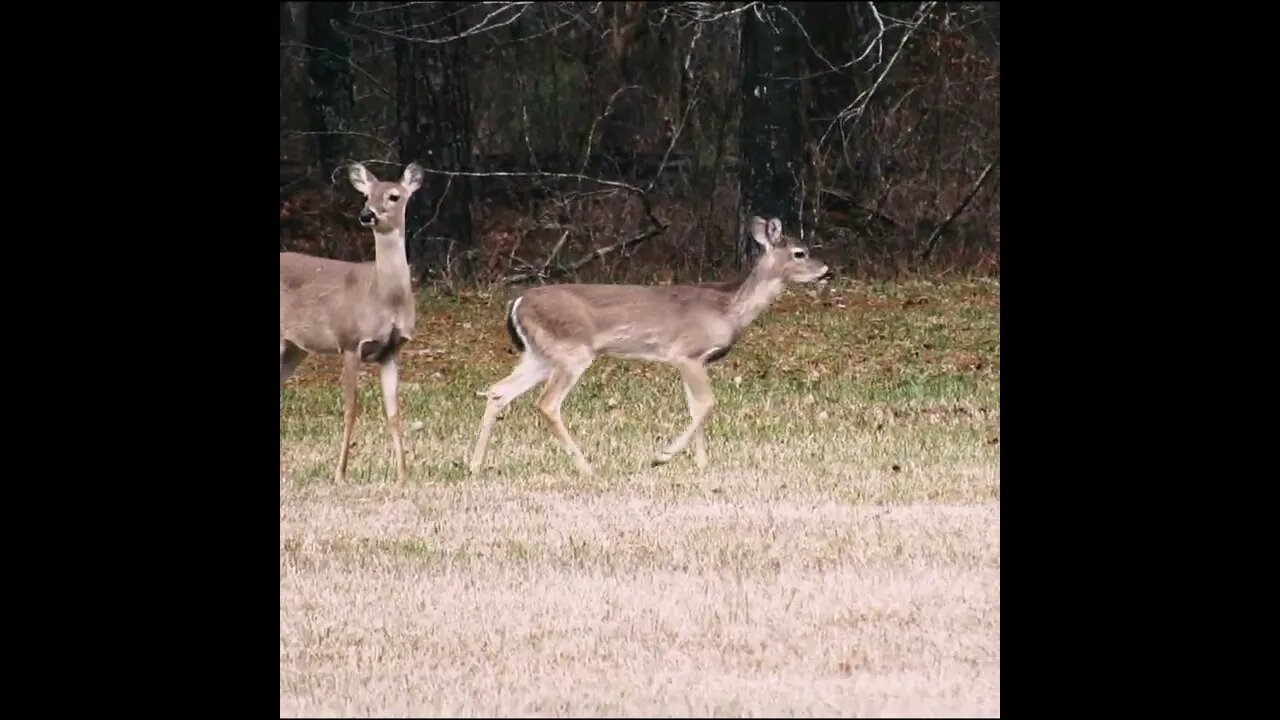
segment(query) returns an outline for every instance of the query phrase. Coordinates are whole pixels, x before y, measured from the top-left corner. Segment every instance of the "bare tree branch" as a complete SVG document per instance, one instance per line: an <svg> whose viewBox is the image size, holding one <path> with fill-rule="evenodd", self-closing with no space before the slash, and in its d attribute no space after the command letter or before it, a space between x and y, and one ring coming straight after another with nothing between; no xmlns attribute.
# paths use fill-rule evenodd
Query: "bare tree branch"
<svg viewBox="0 0 1280 720"><path fill-rule="evenodd" d="M683 131L687 121L694 107L697 103L702 83L700 78L690 92L689 100L673 132L658 168L645 191L650 193L654 188L664 172L671 154ZM699 25L692 38L685 58L684 69L687 76L696 44L701 35L702 25Z"/></svg>
<svg viewBox="0 0 1280 720"><path fill-rule="evenodd" d="M517 20L533 2L508 2L506 3L481 3L485 4L498 4L502 6L488 14L478 23L474 26L454 35L438 38L430 38L416 37L403 33L399 33L370 26L354 24L357 27L381 35L416 43L429 44L443 44L493 30L510 24ZM518 8L517 12L499 22L490 22L496 15L513 8ZM428 25L408 27L407 30ZM444 19L439 17L436 21ZM418 3L408 3L413 5Z"/></svg>
<svg viewBox="0 0 1280 720"><path fill-rule="evenodd" d="M568 15L569 19L542 30L526 36L496 43L486 52L490 53L502 50L555 32L567 26L576 22L588 29L592 29L591 24L584 19L581 13L570 12L565 3L554 3L555 7L559 12ZM597 2L588 14L595 15L598 11L601 3ZM575 6L579 3L568 3L568 5Z"/></svg>
<svg viewBox="0 0 1280 720"><path fill-rule="evenodd" d="M512 177L549 178L585 181L629 191L641 195L645 194L642 189L625 182L600 179L579 173L565 173L538 171L531 172L527 171L490 171L484 172L474 171L468 172L439 170L423 167L424 171L432 174L484 178L489 177Z"/></svg>
<svg viewBox="0 0 1280 720"><path fill-rule="evenodd" d="M664 6L662 10L662 18L660 22L664 22L667 16L672 15L687 21L682 27L687 27L692 24L702 24L712 22L748 11L757 11L758 1L751 1L739 7L708 14L717 7L722 7L730 3L690 2L684 2L674 3Z"/></svg>
<svg viewBox="0 0 1280 720"><path fill-rule="evenodd" d="M981 174L978 180L952 213L940 224L933 230L922 253L918 256L921 261L927 260L934 250L942 232L962 213L985 183L992 169L999 161L998 159L988 164Z"/></svg>
<svg viewBox="0 0 1280 720"><path fill-rule="evenodd" d="M916 15L916 20L903 35L896 50L882 71L869 89L861 93L833 119L819 142L819 147L823 146L832 129L838 124L844 129L844 124L851 121L855 122L862 116L867 104L901 54L903 49L914 32L922 24L937 2L928 2L922 4Z"/></svg>
<svg viewBox="0 0 1280 720"><path fill-rule="evenodd" d="M885 25L876 7L874 2L867 2L879 26L879 31L871 40L861 54L838 66L834 65L823 56L816 48L803 24L790 9L783 5L778 7L791 18L804 37L810 49L829 68L808 75L791 77L787 76L776 76L777 79L792 81L806 81L850 68L865 59L872 49L877 49L877 60L867 69L873 69L879 66L883 59L883 40L885 33Z"/></svg>
<svg viewBox="0 0 1280 720"><path fill-rule="evenodd" d="M580 269L591 262L615 252L628 249L646 241L661 234L666 230L666 226L660 226L648 230L632 237L592 251L571 264L548 269L546 268L541 272L522 273L509 276L503 279L504 284L513 284L534 279L546 279L569 274Z"/></svg>
<svg viewBox="0 0 1280 720"><path fill-rule="evenodd" d="M543 264L543 271L545 272L566 242L570 234L570 230L566 229L562 234L559 240L547 257Z"/></svg>
<svg viewBox="0 0 1280 720"><path fill-rule="evenodd" d="M592 121L586 140L581 162L580 164L579 173L584 173L589 160L595 132L600 121L612 114L614 103L620 94L626 91L641 89L636 85L626 85L615 90L611 95L606 104L604 111Z"/></svg>

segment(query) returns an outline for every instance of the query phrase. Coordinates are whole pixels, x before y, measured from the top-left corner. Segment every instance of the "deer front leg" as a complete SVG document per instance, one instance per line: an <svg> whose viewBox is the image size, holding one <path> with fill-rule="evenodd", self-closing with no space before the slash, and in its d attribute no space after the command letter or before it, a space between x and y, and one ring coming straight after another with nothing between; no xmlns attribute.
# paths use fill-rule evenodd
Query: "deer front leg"
<svg viewBox="0 0 1280 720"><path fill-rule="evenodd" d="M335 473L335 482L340 483L345 482L349 451L357 412L357 389L360 359L356 352L343 352L344 365L342 375L342 385L344 404L344 426L338 463Z"/></svg>
<svg viewBox="0 0 1280 720"><path fill-rule="evenodd" d="M697 360L685 360L677 365L686 386L690 408L691 421L686 429L652 460L654 466L668 463L673 457L686 449L693 438L701 433L703 424L713 408L715 403L710 380L704 365ZM704 445L702 452L700 467L704 465L706 460Z"/></svg>
<svg viewBox="0 0 1280 720"><path fill-rule="evenodd" d="M396 464L397 479L401 482L405 482L408 478L408 472L406 464L401 420L398 405L398 364L396 355L380 363L380 370L381 385L387 419L388 429L392 438L393 452L393 459Z"/></svg>

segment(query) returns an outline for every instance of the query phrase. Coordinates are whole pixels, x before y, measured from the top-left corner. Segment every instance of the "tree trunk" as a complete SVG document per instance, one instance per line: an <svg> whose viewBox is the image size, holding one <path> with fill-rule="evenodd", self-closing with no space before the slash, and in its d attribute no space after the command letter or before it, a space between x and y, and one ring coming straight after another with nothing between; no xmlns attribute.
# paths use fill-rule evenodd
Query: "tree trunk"
<svg viewBox="0 0 1280 720"><path fill-rule="evenodd" d="M349 20L349 2L309 2L305 4L307 49L307 70L311 82L308 112L309 129L314 135L315 159L319 166L325 182L331 182L336 169L347 161L350 147L349 136L354 99L350 65L350 47L347 37L334 26L344 26Z"/></svg>
<svg viewBox="0 0 1280 720"><path fill-rule="evenodd" d="M617 83L604 82L601 86L603 101L619 88L629 86L646 87L654 69L646 63L649 34L646 23L644 2L619 2L609 4L611 31L607 39L608 57L616 70ZM629 90L618 95L612 104L612 112L601 121L599 147L601 153L617 166L618 171L628 180L635 181L634 170L636 155L641 150L644 114L642 90ZM605 79L612 74L604 70Z"/></svg>
<svg viewBox="0 0 1280 720"><path fill-rule="evenodd" d="M396 41L395 52L399 108L398 141L402 164L416 161L429 169L463 172L470 170L471 143L470 102L467 78L467 38L456 38L440 43L417 42L458 36L469 25L463 20L465 4L457 2L442 2L410 6L404 9L404 33L412 39ZM449 259L465 259L464 272L469 272L471 263L466 254L472 245L470 178L428 174L423 189L416 193L407 210L407 257L419 279L444 268Z"/></svg>
<svg viewBox="0 0 1280 720"><path fill-rule="evenodd" d="M741 142L743 165L741 193L740 231L736 253L739 266L750 265L758 255L759 247L748 233L749 218L754 215L780 218L785 232L794 233L799 219L799 189L797 178L802 166L799 118L799 82L778 77L797 78L798 34L794 21L778 8L778 2L757 6L767 21L762 21L754 11L744 12L741 46L743 68Z"/></svg>
<svg viewBox="0 0 1280 720"><path fill-rule="evenodd" d="M287 56L286 49L286 42L292 31L292 25L290 9L288 2L280 2L280 46L279 50L280 60L280 76L283 81L286 71L286 60Z"/></svg>
<svg viewBox="0 0 1280 720"><path fill-rule="evenodd" d="M287 105L286 98L290 77L287 48L287 43L292 40L293 25L291 15L289 2L280 2L280 54L279 79L281 91L280 129L280 158L285 158L286 136L285 129L289 124L289 116L285 109ZM285 185L282 171L282 180L281 185Z"/></svg>

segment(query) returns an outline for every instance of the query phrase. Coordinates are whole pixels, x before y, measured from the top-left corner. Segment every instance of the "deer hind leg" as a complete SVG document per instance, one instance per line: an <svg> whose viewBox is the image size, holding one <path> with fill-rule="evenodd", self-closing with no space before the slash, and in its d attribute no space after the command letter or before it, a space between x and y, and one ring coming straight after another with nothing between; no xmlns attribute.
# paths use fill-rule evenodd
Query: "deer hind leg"
<svg viewBox="0 0 1280 720"><path fill-rule="evenodd" d="M588 478L593 474L593 470L578 446L573 440L563 422L561 415L561 408L565 398L593 360L589 356L569 363L557 363L552 371L542 394L537 403L538 409L550 423L552 433L561 447L569 454L580 474Z"/></svg>
<svg viewBox="0 0 1280 720"><path fill-rule="evenodd" d="M478 438L471 459L469 469L472 474L478 473L483 464L493 426L499 413L514 400L547 379L550 372L549 363L531 351L526 351L511 374L491 387L484 395L488 398L480 426Z"/></svg>
<svg viewBox="0 0 1280 720"><path fill-rule="evenodd" d="M684 360L677 365L685 384L691 417L691 421L687 428L653 459L653 466L667 463L676 455L684 451L695 436L702 434L703 426L715 403L710 380L704 365L696 360ZM702 460L700 467L705 464L705 447L704 445Z"/></svg>
<svg viewBox="0 0 1280 720"><path fill-rule="evenodd" d="M388 430L391 436L393 453L398 481L404 483L408 478L408 471L406 462L401 419L398 404L398 357L394 354L380 362L380 380L387 420Z"/></svg>
<svg viewBox="0 0 1280 720"><path fill-rule="evenodd" d="M359 356L355 351L348 351L343 353L343 360L342 385L344 404L344 424L338 464L335 473L335 482L340 483L345 482L351 440L357 413L357 389L360 363Z"/></svg>

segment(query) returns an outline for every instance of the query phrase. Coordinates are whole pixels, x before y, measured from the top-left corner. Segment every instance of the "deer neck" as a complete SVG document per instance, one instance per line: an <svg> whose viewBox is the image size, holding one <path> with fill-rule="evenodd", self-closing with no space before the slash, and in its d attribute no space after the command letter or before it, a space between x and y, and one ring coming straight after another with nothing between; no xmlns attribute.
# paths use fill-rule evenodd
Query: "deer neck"
<svg viewBox="0 0 1280 720"><path fill-rule="evenodd" d="M734 294L729 306L729 314L739 332L743 330L761 315L777 298L783 291L785 284L781 278L771 275L761 264L756 266Z"/></svg>
<svg viewBox="0 0 1280 720"><path fill-rule="evenodd" d="M375 274L377 291L383 295L398 291L401 297L407 296L410 289L410 273L405 252L405 237L402 230L383 233L375 231Z"/></svg>

